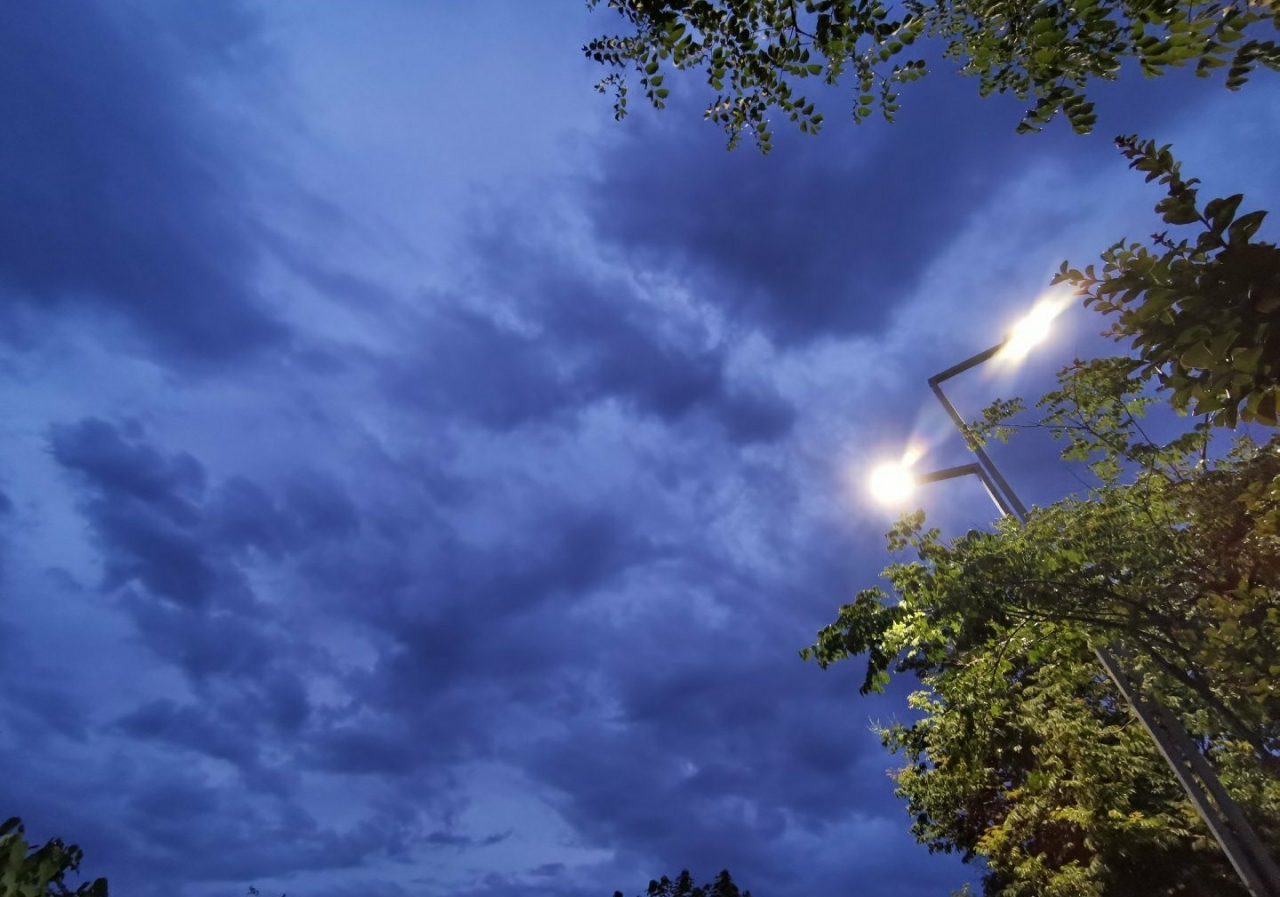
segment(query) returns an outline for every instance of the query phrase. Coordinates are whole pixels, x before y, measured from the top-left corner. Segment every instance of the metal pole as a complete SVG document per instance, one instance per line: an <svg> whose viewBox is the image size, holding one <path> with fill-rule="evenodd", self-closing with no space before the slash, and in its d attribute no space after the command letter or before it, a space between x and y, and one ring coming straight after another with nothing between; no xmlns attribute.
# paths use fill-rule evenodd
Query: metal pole
<svg viewBox="0 0 1280 897"><path fill-rule="evenodd" d="M1002 516L1015 516L1022 519L1010 505L1004 496L996 487L986 470L976 463L947 468L916 477L916 482L920 484L932 483L967 475L973 475L979 478L993 502Z"/></svg>
<svg viewBox="0 0 1280 897"><path fill-rule="evenodd" d="M1241 810L1222 785L1216 773L1176 717L1158 701L1142 693L1115 655L1130 657L1127 651L1115 644L1105 647L1094 647L1095 654L1155 743L1195 807L1249 891L1258 897L1280 894L1280 872Z"/></svg>
<svg viewBox="0 0 1280 897"><path fill-rule="evenodd" d="M1280 870L1241 810L1223 786L1215 771L1192 740L1180 720L1156 699L1143 693L1116 657L1132 657L1122 646L1093 647L1095 655L1155 744L1246 887L1254 897L1280 897ZM980 463L947 470L959 476L969 466L974 467L1002 514L1026 522L1027 508L981 446L970 445ZM1006 340L929 379L929 386L961 433L968 441L966 424L942 390L940 383L993 357L1005 344ZM994 482L1007 500L997 500Z"/></svg>
<svg viewBox="0 0 1280 897"><path fill-rule="evenodd" d="M928 379L928 385L985 469L996 482L1015 510L1015 515L1021 520L1026 518L1027 509L1010 485L991 460L983 447L970 442L967 424L942 390L940 383L988 360L999 352L1009 340L1008 339Z"/></svg>

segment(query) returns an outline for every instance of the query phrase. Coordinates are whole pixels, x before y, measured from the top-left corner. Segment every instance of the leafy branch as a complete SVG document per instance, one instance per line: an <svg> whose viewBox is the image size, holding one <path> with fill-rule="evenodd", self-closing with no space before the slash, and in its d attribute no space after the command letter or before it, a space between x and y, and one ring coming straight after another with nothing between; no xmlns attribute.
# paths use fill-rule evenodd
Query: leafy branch
<svg viewBox="0 0 1280 897"><path fill-rule="evenodd" d="M1065 263L1053 281L1073 284L1088 306L1118 318L1107 333L1118 341L1128 340L1138 357L1127 362L1128 369L1145 380L1153 379L1167 392L1175 409L1205 416L1212 425L1234 427L1239 420L1276 427L1280 397L1280 249L1275 244L1253 240L1267 214L1263 210L1237 214L1243 197L1239 194L1199 204L1196 178L1185 179L1168 146L1158 147L1155 142L1125 136L1116 142L1132 168L1146 172L1147 182L1158 179L1169 195L1155 207L1167 224L1195 229L1194 237L1171 238L1167 232L1151 235L1151 246L1121 240L1102 254L1103 268L1072 269Z"/></svg>
<svg viewBox="0 0 1280 897"><path fill-rule="evenodd" d="M854 87L853 118L861 123L878 110L890 121L899 109L898 87L928 73L922 53L911 57L906 50L922 37L938 41L963 74L978 77L980 94L1008 93L1033 102L1018 131L1036 131L1061 113L1078 133L1090 132L1097 119L1087 92L1093 81L1116 79L1125 60L1135 60L1148 78L1191 64L1202 77L1226 67L1226 87L1238 90L1257 66L1280 70L1280 48L1272 36L1280 26L1280 0L1176 0L1159 3L1143 0L910 0L897 4L880 0L606 0L604 5L623 16L630 33L598 37L583 48L587 57L613 69L596 86L602 92L613 92L615 118L628 114L628 74L637 76L641 90L652 105L661 109L669 98L668 74L680 71L700 71L715 94L704 115L727 131L732 148L749 132L762 152L771 149L773 136L770 114L775 108L806 133L817 133L824 118L800 87L809 78L834 86L848 78ZM601 6L601 0L586 0L589 8Z"/></svg>

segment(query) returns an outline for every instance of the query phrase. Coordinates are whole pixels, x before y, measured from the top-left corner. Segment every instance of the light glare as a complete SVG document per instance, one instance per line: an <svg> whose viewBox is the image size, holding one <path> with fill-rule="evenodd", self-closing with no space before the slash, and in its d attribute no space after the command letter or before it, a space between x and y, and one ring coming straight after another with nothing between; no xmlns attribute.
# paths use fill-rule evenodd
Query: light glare
<svg viewBox="0 0 1280 897"><path fill-rule="evenodd" d="M1045 299L1037 303L1026 316L1015 325L1005 345L1003 355L1012 360L1022 360L1037 345L1048 336L1053 320L1066 308L1067 300L1053 299Z"/></svg>
<svg viewBox="0 0 1280 897"><path fill-rule="evenodd" d="M869 483L872 496L877 503L884 505L895 505L900 504L910 497L916 486L915 478L908 464L901 462L888 462L879 465L872 470Z"/></svg>

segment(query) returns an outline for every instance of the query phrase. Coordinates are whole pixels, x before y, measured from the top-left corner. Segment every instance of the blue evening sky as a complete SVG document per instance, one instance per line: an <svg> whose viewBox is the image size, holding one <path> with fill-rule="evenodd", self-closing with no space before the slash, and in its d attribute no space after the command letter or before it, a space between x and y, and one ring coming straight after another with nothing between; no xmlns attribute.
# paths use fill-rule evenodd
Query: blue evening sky
<svg viewBox="0 0 1280 897"><path fill-rule="evenodd" d="M726 867L759 897L945 896L974 872L914 844L870 722L906 714L905 687L859 699L856 662L821 671L796 654L886 562L881 535L894 515L869 503L858 471L922 438L932 467L966 460L925 386L927 376L989 345L1042 293L1062 259L1085 264L1116 239L1153 231L1158 188L1126 169L1110 138L1133 131L1171 144L1209 196L1245 191L1245 209L1273 205L1280 182L1278 79L1261 74L1239 94L1185 75L1103 88L1096 134L1013 134L1023 106L944 70L905 90L899 123L847 121L848 90L826 94L828 128L815 140L779 130L775 152L725 151L723 134L700 120L705 86L675 79L672 108L615 122L580 46L620 23L577 2L47 0L3 4L0 27L0 817L22 815L32 837L75 840L118 897L236 897L250 886L295 897L603 897L686 867L703 879ZM974 372L955 388L969 414L998 396L1037 392L1076 354L1099 352L1103 319L1074 307L1046 345L1016 370ZM1000 446L995 456L1028 499L1045 502L1079 485L1043 444ZM951 482L919 497L942 526L986 526L992 511L975 483Z"/></svg>

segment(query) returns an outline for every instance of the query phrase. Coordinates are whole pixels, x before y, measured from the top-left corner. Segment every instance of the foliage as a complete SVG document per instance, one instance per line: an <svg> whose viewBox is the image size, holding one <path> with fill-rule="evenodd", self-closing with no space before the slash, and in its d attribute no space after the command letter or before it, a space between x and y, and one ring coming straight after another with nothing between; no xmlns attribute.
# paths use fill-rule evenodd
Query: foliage
<svg viewBox="0 0 1280 897"><path fill-rule="evenodd" d="M815 78L833 86L848 77L857 87L853 118L862 122L878 108L890 121L899 108L897 86L926 74L924 54L909 58L907 49L921 36L936 39L963 74L978 76L980 94L1007 93L1035 101L1018 130L1037 130L1061 111L1077 132L1088 132L1096 120L1085 90L1093 80L1117 78L1125 60L1135 60L1147 76L1163 75L1169 68L1193 64L1198 75L1207 76L1216 68L1228 67L1226 86L1239 89L1257 64L1280 70L1280 47L1268 36L1280 26L1280 0L1170 0L1158 3L1144 0L906 0L900 4L883 0L607 0L627 22L629 33L597 38L583 48L588 57L614 69L596 85L601 92L614 90L616 118L625 116L628 106L628 70L638 75L640 88L655 107L662 108L670 93L665 79L674 70L700 70L716 94L704 116L725 128L733 145L749 130L763 151L771 146L770 110L776 108L806 132L817 131L824 117L800 90L800 82ZM593 9L601 0L586 0Z"/></svg>
<svg viewBox="0 0 1280 897"><path fill-rule="evenodd" d="M1259 761L1280 771L1280 694L1272 683L1280 671L1280 437L1263 448L1242 437L1229 454L1210 463L1210 426L1202 422L1159 444L1142 428L1145 409L1154 401L1128 359L1114 358L1075 363L1060 375L1060 386L1038 402L1043 416L1036 424L1064 443L1064 459L1088 463L1101 486L1083 499L1072 497L1040 510L1011 535L1027 545L1020 581L1001 598L1037 619L1070 619L1107 632L1146 652L1161 674L1215 714L1217 727L1252 746ZM1006 419L1020 410L1017 402L1003 404L971 433L978 440L1012 431ZM1032 579L1034 572L1051 570L1053 578ZM979 581L967 584L977 591L985 586Z"/></svg>
<svg viewBox="0 0 1280 897"><path fill-rule="evenodd" d="M646 897L751 897L750 891L741 891L732 880L728 870L723 870L713 882L700 886L695 886L688 870L683 870L674 881L665 876L660 879L651 881L646 892ZM622 897L622 891L616 891L614 897Z"/></svg>
<svg viewBox="0 0 1280 897"><path fill-rule="evenodd" d="M25 841L25 831L20 819L14 817L0 825L0 897L108 897L107 879L102 878L87 882L72 890L64 883L67 872L77 872L83 853L77 845L66 846L60 839L52 839L37 849Z"/></svg>
<svg viewBox="0 0 1280 897"><path fill-rule="evenodd" d="M917 560L893 565L885 573L893 595L875 587L859 594L803 654L824 665L857 655L868 656L863 692L881 689L893 673L913 673L926 687L911 699L922 718L879 728L885 744L908 760L896 779L915 821L914 833L931 848L986 860L988 895L1237 894L1241 889L1161 759L1091 655L1090 645L1118 641L1131 650L1142 686L1179 714L1267 841L1280 846L1280 689L1280 438L1261 448L1241 438L1231 452L1215 460L1210 450L1211 427L1202 423L1163 442L1146 434L1141 413L1152 400L1126 359L1107 359L1069 367L1033 422L1062 440L1066 458L1090 463L1099 483L1090 493L1031 511L1025 526L1009 520L948 542L917 513L904 518L890 533L890 548L915 552ZM972 433L976 441L1009 433L1021 403L1000 403Z"/></svg>
<svg viewBox="0 0 1280 897"><path fill-rule="evenodd" d="M1174 407L1208 415L1218 425L1234 427L1238 419L1276 427L1280 397L1280 247L1253 239L1266 214L1260 210L1237 216L1242 194L1211 200L1201 208L1197 201L1196 178L1185 180L1168 147L1126 136L1117 142L1131 166L1167 187L1168 196L1155 207L1169 225L1195 227L1195 239L1170 240L1168 233L1152 234L1152 247L1122 240L1103 253L1100 275L1090 266L1083 272L1063 266L1054 283L1065 281L1077 287L1086 304L1119 318L1109 332L1117 340L1130 339L1140 358L1131 365L1169 389Z"/></svg>

